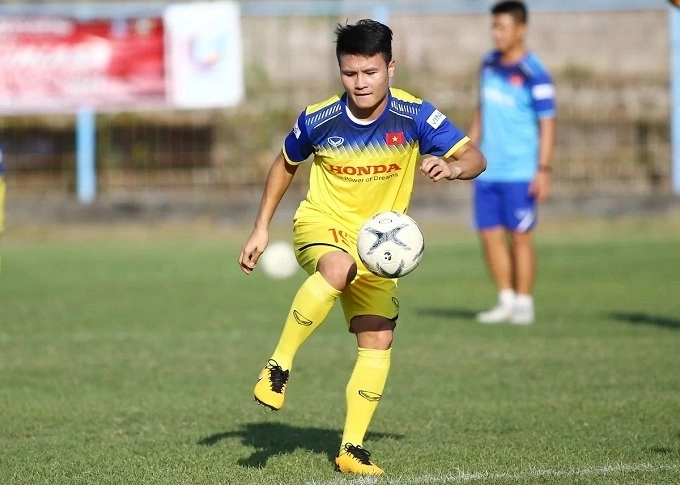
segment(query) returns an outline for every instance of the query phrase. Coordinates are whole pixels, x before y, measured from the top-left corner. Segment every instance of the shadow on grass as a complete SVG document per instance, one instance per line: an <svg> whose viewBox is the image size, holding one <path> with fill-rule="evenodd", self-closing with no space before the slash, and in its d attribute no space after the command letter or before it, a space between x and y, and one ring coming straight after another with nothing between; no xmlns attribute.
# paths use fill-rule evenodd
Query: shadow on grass
<svg viewBox="0 0 680 485"><path fill-rule="evenodd" d="M660 315L652 315L642 312L610 312L607 316L616 320L638 325L651 325L666 328L680 330L680 318L659 316Z"/></svg>
<svg viewBox="0 0 680 485"><path fill-rule="evenodd" d="M340 445L341 435L340 430L308 427L299 427L281 423L258 422L243 424L239 430L221 432L202 438L197 444L205 446L212 446L225 439L239 438L244 445L255 448L255 450L249 457L238 460L238 464L244 467L259 468L266 466L268 459L275 455L292 453L299 449L325 454L331 462L335 459ZM387 438L400 439L402 435L368 432L367 440L373 440Z"/></svg>
<svg viewBox="0 0 680 485"><path fill-rule="evenodd" d="M664 446L655 446L648 448L648 450L653 453L660 454L670 454L674 452L673 448Z"/></svg>
<svg viewBox="0 0 680 485"><path fill-rule="evenodd" d="M416 308L414 311L416 315L425 317L448 318L453 318L470 320L474 320L478 312L470 309L452 308Z"/></svg>

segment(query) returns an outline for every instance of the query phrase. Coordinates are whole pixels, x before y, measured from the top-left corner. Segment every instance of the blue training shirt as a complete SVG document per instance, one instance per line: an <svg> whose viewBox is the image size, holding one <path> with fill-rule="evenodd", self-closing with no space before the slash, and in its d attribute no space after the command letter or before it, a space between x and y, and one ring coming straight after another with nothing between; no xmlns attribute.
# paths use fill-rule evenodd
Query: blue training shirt
<svg viewBox="0 0 680 485"><path fill-rule="evenodd" d="M534 54L528 52L520 62L509 65L502 64L500 51L492 51L484 57L480 70L480 87L481 138L480 147L487 159L487 169L477 179L494 182L507 182L530 181L535 175L538 163L539 147L539 119L554 117L556 113L553 82L546 69Z"/></svg>

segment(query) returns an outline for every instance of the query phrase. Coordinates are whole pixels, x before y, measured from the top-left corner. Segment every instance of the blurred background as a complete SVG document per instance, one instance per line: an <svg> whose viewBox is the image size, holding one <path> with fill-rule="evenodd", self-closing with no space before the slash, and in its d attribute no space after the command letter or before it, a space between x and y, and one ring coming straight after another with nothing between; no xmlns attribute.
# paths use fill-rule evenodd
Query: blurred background
<svg viewBox="0 0 680 485"><path fill-rule="evenodd" d="M269 1L245 0L239 2L181 3L90 2L1 4L0 8L0 142L5 164L7 231L24 224L73 221L194 220L224 221L252 217L267 170L301 109L341 90L334 53L334 25L371 16L388 23L394 29L397 70L393 84L431 101L466 131L477 96L476 74L482 54L491 48L489 10L492 0L420 1ZM554 158L553 198L543 209L544 217L583 216L604 217L677 211L679 204L673 181L671 142L671 100L672 10L665 0L535 1L527 1L530 12L529 47L538 54L555 78L558 103L558 140ZM468 223L469 186L464 183L415 191L412 210L447 216L457 222ZM294 205L305 193L306 178L299 175L285 201Z"/></svg>

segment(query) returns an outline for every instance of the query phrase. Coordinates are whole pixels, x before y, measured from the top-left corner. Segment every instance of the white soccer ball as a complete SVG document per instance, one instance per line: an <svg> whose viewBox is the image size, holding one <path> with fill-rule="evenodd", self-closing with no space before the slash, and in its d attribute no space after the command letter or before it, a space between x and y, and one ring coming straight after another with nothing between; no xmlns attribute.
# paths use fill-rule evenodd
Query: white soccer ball
<svg viewBox="0 0 680 485"><path fill-rule="evenodd" d="M258 260L258 266L261 267L265 274L270 277L276 279L283 279L288 278L294 275L299 267L297 263L293 246L289 242L281 240L270 243Z"/></svg>
<svg viewBox="0 0 680 485"><path fill-rule="evenodd" d="M375 275L387 278L399 278L412 272L418 265L422 259L424 252L424 237L417 223L410 217L402 213L391 211L376 214L364 223L360 229L357 238L357 249L359 257L366 268Z"/></svg>

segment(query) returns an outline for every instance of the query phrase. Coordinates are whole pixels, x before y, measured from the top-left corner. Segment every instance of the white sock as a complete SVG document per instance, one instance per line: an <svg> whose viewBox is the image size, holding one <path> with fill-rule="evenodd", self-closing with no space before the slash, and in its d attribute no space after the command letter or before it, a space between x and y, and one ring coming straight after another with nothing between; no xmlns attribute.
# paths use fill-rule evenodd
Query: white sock
<svg viewBox="0 0 680 485"><path fill-rule="evenodd" d="M499 303L503 306L514 306L516 301L516 295L514 289L504 289L499 292Z"/></svg>
<svg viewBox="0 0 680 485"><path fill-rule="evenodd" d="M517 294L515 302L518 307L532 307L533 305L533 300L532 295L528 294Z"/></svg>

